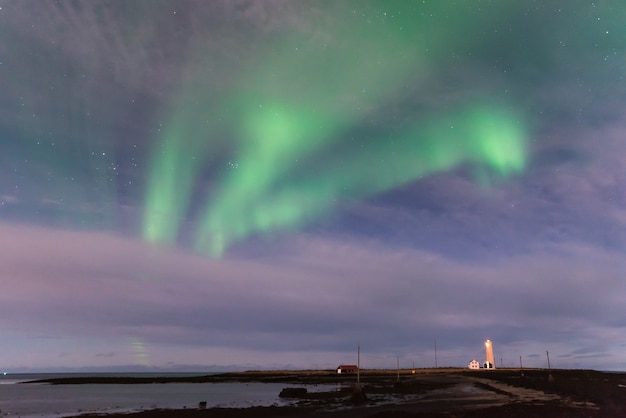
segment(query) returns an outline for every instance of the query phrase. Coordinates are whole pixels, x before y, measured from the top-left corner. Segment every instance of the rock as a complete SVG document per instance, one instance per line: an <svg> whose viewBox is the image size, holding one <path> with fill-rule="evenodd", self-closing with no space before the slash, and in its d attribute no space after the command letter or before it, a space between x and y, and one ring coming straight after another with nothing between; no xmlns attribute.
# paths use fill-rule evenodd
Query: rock
<svg viewBox="0 0 626 418"><path fill-rule="evenodd" d="M308 392L306 388L288 387L282 389L279 395L279 397L284 398L299 398L306 397L306 396Z"/></svg>

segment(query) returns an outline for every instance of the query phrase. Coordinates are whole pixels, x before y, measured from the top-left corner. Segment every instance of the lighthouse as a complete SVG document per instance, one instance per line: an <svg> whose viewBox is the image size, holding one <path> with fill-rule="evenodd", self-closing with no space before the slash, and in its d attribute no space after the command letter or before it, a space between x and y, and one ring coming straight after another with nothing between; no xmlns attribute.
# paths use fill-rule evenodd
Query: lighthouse
<svg viewBox="0 0 626 418"><path fill-rule="evenodd" d="M493 350L493 345L491 341L492 340L487 339L485 342L486 356L486 360L484 364L484 368L489 369L494 369L495 367L495 360Z"/></svg>

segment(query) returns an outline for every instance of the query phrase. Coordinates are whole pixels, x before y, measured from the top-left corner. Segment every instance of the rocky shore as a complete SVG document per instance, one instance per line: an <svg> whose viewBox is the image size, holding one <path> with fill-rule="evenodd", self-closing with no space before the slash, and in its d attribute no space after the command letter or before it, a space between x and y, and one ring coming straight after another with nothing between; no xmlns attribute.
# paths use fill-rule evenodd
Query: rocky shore
<svg viewBox="0 0 626 418"><path fill-rule="evenodd" d="M106 417L151 418L173 417L190 418L216 418L307 417L311 418L332 417L356 418L461 417L626 417L626 374L581 370L506 369L473 371L462 369L432 369L412 371L363 370L360 375L361 395L355 397L356 375L338 375L330 371L255 371L180 378L78 378L45 380L51 384L108 384L163 383L186 382L285 382L284 396L294 399L293 407L204 408L175 410L150 410L125 414L111 414ZM303 384L307 385L337 383L337 391L308 393L301 390L290 390L294 385ZM83 414L81 418L102 417L98 414Z"/></svg>

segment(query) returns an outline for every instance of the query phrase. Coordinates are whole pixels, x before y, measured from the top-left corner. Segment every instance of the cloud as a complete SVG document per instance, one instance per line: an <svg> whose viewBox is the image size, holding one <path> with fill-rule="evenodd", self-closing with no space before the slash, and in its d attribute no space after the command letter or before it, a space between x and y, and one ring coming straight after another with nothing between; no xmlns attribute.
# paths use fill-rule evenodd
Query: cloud
<svg viewBox="0 0 626 418"><path fill-rule="evenodd" d="M118 353L114 352L110 352L106 353L100 353L96 354L96 357L113 357L117 356Z"/></svg>
<svg viewBox="0 0 626 418"><path fill-rule="evenodd" d="M4 194L5 195L0 195L0 205L5 206L3 205L11 204L15 204L19 202L19 200L16 196L12 195Z"/></svg>
<svg viewBox="0 0 626 418"><path fill-rule="evenodd" d="M442 352L453 364L464 365L465 356L489 336L503 352L508 346L517 347L516 358L534 345L557 345L564 347L590 343L603 335L608 357L593 364L607 364L616 355L613 347L618 341L609 336L625 326L609 322L619 312L624 291L620 273L625 266L621 254L583 245L554 245L533 253L480 263L462 262L429 252L389 247L375 240L360 242L305 236L288 241L291 251L283 256L250 260L227 259L215 261L101 233L63 231L33 227L0 225L3 240L0 256L4 286L0 307L3 328L27 337L45 331L63 339L118 341L131 338L141 341L150 358L164 358L175 349L197 351L210 348L228 365L242 359L231 358L225 353L254 351L256 360L276 357L275 353L317 353L318 361L329 361L329 357L351 352L356 343L366 347L374 363L392 354L406 356L430 350L432 338L439 338ZM109 352L105 343L96 356ZM571 364L585 364L579 356ZM189 361L201 362L200 356Z"/></svg>

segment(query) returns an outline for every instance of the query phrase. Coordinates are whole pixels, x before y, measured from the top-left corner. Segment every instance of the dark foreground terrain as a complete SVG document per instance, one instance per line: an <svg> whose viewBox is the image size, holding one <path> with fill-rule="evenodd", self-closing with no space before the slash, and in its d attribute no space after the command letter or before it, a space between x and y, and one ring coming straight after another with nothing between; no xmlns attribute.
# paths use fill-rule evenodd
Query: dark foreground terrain
<svg viewBox="0 0 626 418"><path fill-rule="evenodd" d="M626 374L600 372L588 370L568 370L508 369L472 371L463 369L434 369L436 370L401 371L400 375L395 371L362 371L360 377L361 392L355 391L356 375L340 375L327 371L241 372L182 379L186 381L211 382L284 382L287 389L294 384L338 383L340 388L334 392L311 393L287 390L283 393L295 402L294 406L270 407L188 409L176 410L153 410L123 414L111 414L106 417L149 418L179 417L184 418L251 418L272 417L347 418L472 417L626 417ZM112 378L100 379L77 378L48 381L53 384L108 383L148 383L146 379L128 379ZM183 381L179 378L148 380L163 383ZM83 414L82 418L103 416L98 414Z"/></svg>

